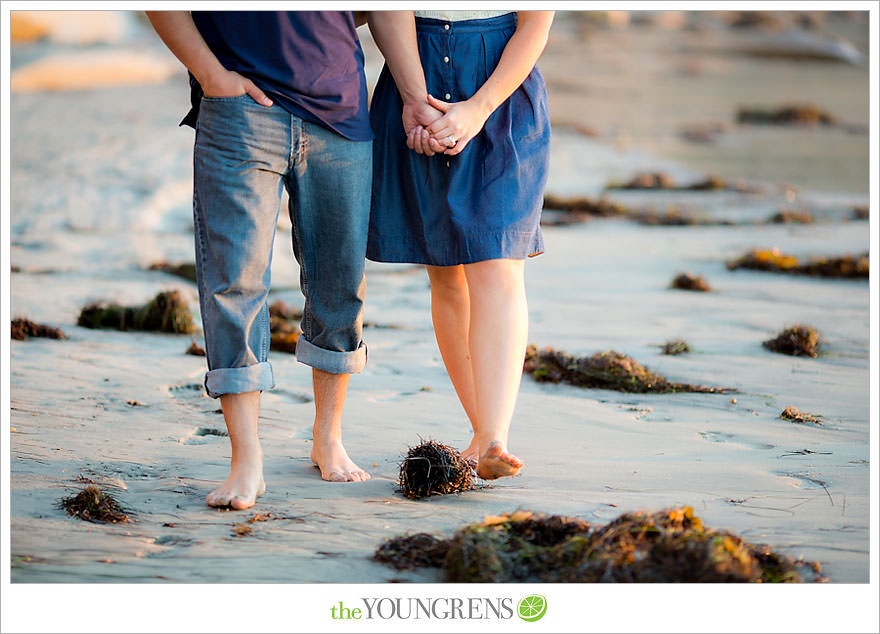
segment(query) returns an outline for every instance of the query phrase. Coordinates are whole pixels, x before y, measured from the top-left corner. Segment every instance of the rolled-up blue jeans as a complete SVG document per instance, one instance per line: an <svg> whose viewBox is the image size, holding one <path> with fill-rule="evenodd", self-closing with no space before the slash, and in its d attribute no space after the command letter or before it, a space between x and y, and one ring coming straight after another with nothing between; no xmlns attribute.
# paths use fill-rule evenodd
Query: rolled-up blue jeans
<svg viewBox="0 0 880 634"><path fill-rule="evenodd" d="M296 355L300 362L332 374L360 373L366 362L366 348L362 338L362 316L365 291L364 264L370 208L371 142L351 141L319 125L302 120L276 105L266 108L246 96L203 99L199 111L194 152L194 227L197 275L208 371L204 382L209 396L265 390L275 386L268 355L270 343L268 298L272 252L283 186L288 192L294 254L300 266L300 285L305 301Z"/></svg>

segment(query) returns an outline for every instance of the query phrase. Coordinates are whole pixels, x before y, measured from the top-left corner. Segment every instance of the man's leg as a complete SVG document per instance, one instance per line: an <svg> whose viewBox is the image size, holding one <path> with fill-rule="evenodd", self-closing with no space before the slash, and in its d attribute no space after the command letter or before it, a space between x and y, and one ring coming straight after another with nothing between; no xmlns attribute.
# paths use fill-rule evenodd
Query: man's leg
<svg viewBox="0 0 880 634"><path fill-rule="evenodd" d="M262 473L262 453L257 435L260 392L275 386L268 355L270 337L267 302L271 256L283 177L288 165L289 147L285 112L277 107L268 110L245 95L241 97L206 99L201 105L194 155L194 219L197 275L208 366L205 384L208 395L220 398L232 448L230 473L225 482L206 497L209 505L247 509L265 489Z"/></svg>
<svg viewBox="0 0 880 634"><path fill-rule="evenodd" d="M231 444L231 467L229 476L223 484L207 495L207 503L212 506L229 506L235 509L241 510L254 506L256 497L265 492L262 465L262 452L258 437L258 421L260 392L249 392L237 394L225 394L220 397L221 404Z"/></svg>
<svg viewBox="0 0 880 634"><path fill-rule="evenodd" d="M323 479L330 481L365 481L371 476L351 461L342 443L342 412L350 374L360 372L366 361L366 348L362 338L362 316L365 291L364 267L369 217L372 170L371 143L350 141L320 126L295 120L294 128L302 135L288 181L294 252L301 268L301 289L305 298L301 335L297 343L296 359L312 367L316 409L311 457L320 469Z"/></svg>
<svg viewBox="0 0 880 634"><path fill-rule="evenodd" d="M353 481L364 481L371 478L370 474L358 467L349 457L342 443L342 413L350 374L334 374L313 368L313 381L316 409L316 413L313 429L313 447L311 451L311 459L320 468L323 479L336 482Z"/></svg>

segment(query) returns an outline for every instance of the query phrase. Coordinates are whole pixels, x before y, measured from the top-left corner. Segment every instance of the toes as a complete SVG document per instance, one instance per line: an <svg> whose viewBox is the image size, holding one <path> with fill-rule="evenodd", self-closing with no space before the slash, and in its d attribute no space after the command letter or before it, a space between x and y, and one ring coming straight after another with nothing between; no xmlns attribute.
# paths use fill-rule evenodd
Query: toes
<svg viewBox="0 0 880 634"><path fill-rule="evenodd" d="M251 507L255 505L255 500L251 498L246 498L242 496L233 496L229 501L229 506L236 510L244 510Z"/></svg>
<svg viewBox="0 0 880 634"><path fill-rule="evenodd" d="M354 465L352 465L353 469L339 468L331 470L326 470L321 469L321 476L323 480L330 482L362 482L371 479L370 474Z"/></svg>
<svg viewBox="0 0 880 634"><path fill-rule="evenodd" d="M229 495L225 492L221 492L215 491L208 494L206 498L206 501L209 506L217 507L228 506L229 504Z"/></svg>
<svg viewBox="0 0 880 634"><path fill-rule="evenodd" d="M505 453L500 456L501 460L510 465L516 468L521 468L524 464L519 458L512 454L508 453Z"/></svg>

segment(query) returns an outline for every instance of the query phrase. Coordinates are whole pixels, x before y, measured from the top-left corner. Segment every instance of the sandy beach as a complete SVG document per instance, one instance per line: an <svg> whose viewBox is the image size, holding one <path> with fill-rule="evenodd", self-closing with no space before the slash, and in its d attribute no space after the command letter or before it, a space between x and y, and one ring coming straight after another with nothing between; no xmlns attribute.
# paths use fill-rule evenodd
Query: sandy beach
<svg viewBox="0 0 880 634"><path fill-rule="evenodd" d="M579 355L616 349L672 380L735 388L736 394L632 394L523 380L510 446L527 463L520 476L462 494L409 501L396 491L399 461L421 436L465 448L472 432L443 368L431 327L427 276L418 266L367 263L368 368L350 382L344 425L345 442L354 460L374 474L370 482L341 485L323 482L309 459L313 410L310 371L289 354L270 352L278 388L263 395L260 423L268 490L248 512L207 508L204 496L225 478L230 452L218 403L203 393L204 358L185 354L191 336L86 329L76 325L80 308L97 299L141 305L162 290L179 289L198 316L196 285L147 267L158 261L192 262L191 129L176 127L187 108L186 76L143 22L127 15L122 40L89 46L44 39L12 44L12 76L23 88L10 94L10 315L61 328L69 338L11 341L9 355L12 583L153 582L385 583L441 581L436 569L398 571L370 559L384 539L421 530L443 535L486 516L525 508L604 524L625 512L691 506L706 524L819 564L831 584L869 581L870 491L869 280L833 279L728 269L724 264L754 248L772 248L801 257L866 253L875 219L854 219L853 209L868 206L868 67L865 61L804 60L753 53L782 31L730 27L717 15L633 15L621 26L571 12L559 14L540 65L548 83L554 128L548 195L607 199L638 209L677 209L730 224L646 225L621 217L544 228L546 253L527 263L531 342ZM51 56L112 55L139 55L139 83L39 88L40 64ZM57 507L58 500L81 489L90 480L110 492L133 514L131 523L103 525L74 519ZM823 127L738 125L738 107L776 107L806 101L832 113L841 124ZM282 212L275 244L271 298L302 306L288 220ZM609 190L643 172L663 172L685 186L714 174L758 191ZM772 353L760 343L799 322L818 329L824 350L816 359ZM822 43L841 36L867 56L868 28L866 16L838 13L803 31ZM714 289L707 294L669 289L672 278L686 270L705 277ZM822 425L797 424L779 418L788 405L822 416ZM764 222L782 209L810 211L812 224ZM661 354L664 341L685 338L693 351L677 357ZM372 82L382 58L361 28ZM695 126L720 130L699 142L683 138L682 130Z"/></svg>

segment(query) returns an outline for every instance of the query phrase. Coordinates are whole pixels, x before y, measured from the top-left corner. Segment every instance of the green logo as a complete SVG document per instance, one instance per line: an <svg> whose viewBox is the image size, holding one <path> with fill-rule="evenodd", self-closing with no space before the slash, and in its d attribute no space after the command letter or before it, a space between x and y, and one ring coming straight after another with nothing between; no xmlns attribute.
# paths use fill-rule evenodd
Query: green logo
<svg viewBox="0 0 880 634"><path fill-rule="evenodd" d="M518 615L523 621L530 622L534 622L539 620L545 615L547 608L547 602L544 596L538 595L530 595L523 598L518 605Z"/></svg>

